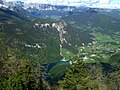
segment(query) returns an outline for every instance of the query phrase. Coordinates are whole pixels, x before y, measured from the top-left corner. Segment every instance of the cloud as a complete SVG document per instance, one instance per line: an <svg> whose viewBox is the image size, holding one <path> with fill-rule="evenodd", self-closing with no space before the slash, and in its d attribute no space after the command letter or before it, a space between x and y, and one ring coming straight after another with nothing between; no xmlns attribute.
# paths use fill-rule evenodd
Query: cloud
<svg viewBox="0 0 120 90"><path fill-rule="evenodd" d="M92 3L97 2L102 3L100 2L104 3L102 2L108 2L110 0L5 0L8 1L24 1L30 3L30 2L35 3L49 3L50 2L55 3L53 2L60 3L69 3L67 2L72 3Z"/></svg>
<svg viewBox="0 0 120 90"><path fill-rule="evenodd" d="M120 7L120 0L17 0L20 1L24 1L26 3L34 3L49 4L64 5L74 6L78 6L82 5L94 7L108 8L113 7ZM8 1L17 1L15 0L5 0Z"/></svg>
<svg viewBox="0 0 120 90"><path fill-rule="evenodd" d="M109 4L110 2L110 0L99 0L99 3L102 4Z"/></svg>

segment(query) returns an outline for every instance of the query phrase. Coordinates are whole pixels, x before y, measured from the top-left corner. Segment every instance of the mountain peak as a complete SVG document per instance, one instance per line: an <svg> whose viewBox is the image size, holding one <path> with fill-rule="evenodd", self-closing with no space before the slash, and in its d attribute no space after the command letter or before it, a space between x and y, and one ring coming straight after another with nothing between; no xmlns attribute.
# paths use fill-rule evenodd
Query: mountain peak
<svg viewBox="0 0 120 90"><path fill-rule="evenodd" d="M26 5L31 3L38 4L45 4L58 5L71 6L75 6L79 7L82 6L94 8L103 8L118 9L119 8L120 10L120 1L118 0L5 0L8 2L12 2L10 1L14 2L12 1L16 2L20 1L25 3Z"/></svg>

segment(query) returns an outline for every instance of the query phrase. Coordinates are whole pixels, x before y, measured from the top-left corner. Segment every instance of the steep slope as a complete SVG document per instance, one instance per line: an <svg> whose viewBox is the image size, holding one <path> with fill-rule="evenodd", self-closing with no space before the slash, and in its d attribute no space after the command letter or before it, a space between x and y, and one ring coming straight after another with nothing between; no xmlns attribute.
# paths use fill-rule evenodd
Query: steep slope
<svg viewBox="0 0 120 90"><path fill-rule="evenodd" d="M32 62L32 64L36 64L39 62L35 60L41 59L40 60L40 62L45 63L55 62L56 61L60 59L60 56L59 39L55 39L55 38L52 34L47 32L48 31L52 30L52 28L48 28L46 29L47 31L44 30L44 28L37 28L36 23L39 21L41 23L45 23L46 20L28 21L26 21L20 18L16 17L12 15L10 17L8 13L4 13L3 15L5 19L2 18L0 21L0 31L5 33L8 41L10 43L8 43L12 50L17 53L19 59L20 58L29 58ZM9 20L8 17L5 16L9 16ZM50 22L52 21L47 21Z"/></svg>
<svg viewBox="0 0 120 90"><path fill-rule="evenodd" d="M97 63L95 62L109 63L118 62L116 58L115 62L113 59L111 60L115 55L118 57L119 51L120 53L120 39L119 41L120 35L120 29L119 31L120 25L120 20L107 15L104 15L100 13L96 12L88 12L84 11L86 12L82 12L79 14L74 15L70 15L62 17L62 20L67 23L67 26L65 27L63 32L66 32L62 35L64 42L60 45L62 45L61 50L60 48L61 54L64 58L59 63L55 64L53 68L49 71L52 75L53 80L56 80L56 78L61 77L63 74L64 76L65 69L67 67L71 64L75 62L73 58L74 58L76 54L81 56L83 59L85 63ZM73 52L76 51L76 53L73 53L71 55L71 52ZM62 69L61 68L61 67L64 68L64 70ZM57 73L55 72L58 70L59 70ZM118 53L118 54L117 55L115 53Z"/></svg>
<svg viewBox="0 0 120 90"><path fill-rule="evenodd" d="M48 66L48 71L52 76L54 81L55 80L62 76L65 72L65 68L69 66L73 61L75 56L80 54L81 58L83 58L85 63L94 63L99 62L99 58L103 57L102 58L101 62L109 63L109 59L114 53L118 53L120 50L120 40L119 42L120 34L120 30L119 32L120 24L119 26L120 20L107 15L104 15L98 12L93 10L89 11L88 9L83 9L79 12L69 12L69 14L64 14L58 19L53 19L49 18L43 19L37 19L33 17L27 18L27 15L23 13L20 13L20 11L11 11L10 9L2 8L0 10L0 31L5 33L8 41L8 45L12 48L10 49L17 54L16 58L21 58L28 59L32 62L33 66L38 66L36 65L41 64L47 66Z"/></svg>

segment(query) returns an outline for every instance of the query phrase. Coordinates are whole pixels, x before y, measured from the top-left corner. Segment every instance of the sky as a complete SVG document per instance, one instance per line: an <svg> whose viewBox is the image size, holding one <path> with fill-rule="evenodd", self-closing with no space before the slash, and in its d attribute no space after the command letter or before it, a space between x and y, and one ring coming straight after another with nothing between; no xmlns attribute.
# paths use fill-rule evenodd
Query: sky
<svg viewBox="0 0 120 90"><path fill-rule="evenodd" d="M63 5L78 6L83 6L98 7L99 7L103 8L101 7L106 8L116 8L114 7L119 8L120 8L120 0L5 0L8 1L23 1L27 3L34 3L49 4Z"/></svg>

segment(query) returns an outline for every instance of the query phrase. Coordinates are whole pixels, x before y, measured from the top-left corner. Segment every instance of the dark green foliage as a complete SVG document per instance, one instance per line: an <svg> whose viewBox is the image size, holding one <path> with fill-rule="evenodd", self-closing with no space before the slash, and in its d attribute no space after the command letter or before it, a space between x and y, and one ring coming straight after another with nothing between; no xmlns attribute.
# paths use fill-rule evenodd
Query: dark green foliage
<svg viewBox="0 0 120 90"><path fill-rule="evenodd" d="M8 51L7 48L8 50L6 43L6 38L5 33L1 32L0 33L0 68L2 68L3 64L3 62L7 60L8 58Z"/></svg>
<svg viewBox="0 0 120 90"><path fill-rule="evenodd" d="M11 75L8 79L5 79L2 83L2 89L7 90L49 90L50 88L48 84L44 81L42 77L38 77L38 75L36 75L35 71L34 73L31 65L29 62L30 61L24 60L22 62L21 60L20 67L16 70L15 74Z"/></svg>
<svg viewBox="0 0 120 90"><path fill-rule="evenodd" d="M105 73L103 71L102 67L100 63L95 64L97 65L93 65L89 66L87 72L86 71L87 76L89 76L88 90L106 90L107 89L106 80Z"/></svg>
<svg viewBox="0 0 120 90"><path fill-rule="evenodd" d="M1 32L0 33L0 89L3 87L2 82L4 82L4 80L9 78L10 76L14 74L19 65L19 63L16 59L14 54L13 56L13 54L10 50L10 47L9 49L7 42L8 44L5 33Z"/></svg>
<svg viewBox="0 0 120 90"><path fill-rule="evenodd" d="M31 66L29 62L25 60L24 59L21 63L20 67L19 68L14 75L10 76L9 79L4 81L3 84L3 88L6 90L32 90L30 89L37 90L34 88L38 88L37 83L34 79L32 70Z"/></svg>
<svg viewBox="0 0 120 90"><path fill-rule="evenodd" d="M5 33L1 32L0 33L0 78L4 79L9 77L9 76L15 72L14 67L18 68L15 66L17 66L17 62L15 57L11 51L10 50L10 49L7 44L7 41ZM2 81L1 79L0 82Z"/></svg>
<svg viewBox="0 0 120 90"><path fill-rule="evenodd" d="M116 72L118 71L111 73L109 73L108 78L108 84L107 82L108 89L106 90L120 90L120 72Z"/></svg>
<svg viewBox="0 0 120 90"><path fill-rule="evenodd" d="M120 68L119 64L114 64L114 67L115 65L117 70L115 71L113 71L109 73L105 73L103 69L102 70L102 65L99 63L98 63L95 65L91 65L87 66L81 63L80 65L80 62L77 66L77 62L76 64L73 64L71 69L69 69L65 76L63 80L59 82L59 89L57 90L119 90L120 88L120 77L119 72L120 74ZM56 88L58 88L57 86Z"/></svg>
<svg viewBox="0 0 120 90"><path fill-rule="evenodd" d="M68 71L65 76L63 80L59 82L59 89L57 90L107 90L106 79L105 75L104 77L103 69L102 69L100 64L98 64L95 66L89 66L89 67L84 64L83 60L78 57L77 60L76 58L77 63L73 63L71 69L68 69Z"/></svg>
<svg viewBox="0 0 120 90"><path fill-rule="evenodd" d="M7 43L8 43L6 36L2 31L0 34L0 42L1 40L0 44L1 48L0 46L0 62L1 60L0 67L1 65L0 70L0 90L49 90L50 88L48 84L44 79L42 76L41 71L41 69L39 69L39 73L36 72L38 71L33 71L35 68L32 67L30 62L27 60L25 60L22 58L20 59L17 59L16 57L17 53L12 52L13 50L9 47ZM39 62L37 63L41 64L40 61L42 60L38 60ZM16 51L18 52L17 48ZM44 58L43 56L41 59ZM26 55L25 53L24 57ZM23 59L24 60L20 60L22 59Z"/></svg>
<svg viewBox="0 0 120 90"><path fill-rule="evenodd" d="M108 86L107 90L120 90L120 64L119 63L115 64L114 62L114 66L118 67L117 68L117 70L108 74L107 77L107 88Z"/></svg>
<svg viewBox="0 0 120 90"><path fill-rule="evenodd" d="M119 63L120 65L120 52L116 52L118 53L115 53L111 56L109 61L111 64L115 63Z"/></svg>
<svg viewBox="0 0 120 90"><path fill-rule="evenodd" d="M50 86L45 79L46 75L42 66L44 64L46 65L52 63L57 63L53 68L47 72L52 73L52 79L55 80L54 82L63 76L64 72L66 72L66 67L70 66L68 61L65 65L61 63L56 62L60 61L62 54L60 57L60 44L62 44L62 47L75 54L75 56L79 52L78 48L82 46L85 49L78 54L83 54L83 58L85 56L89 57L92 53L93 54L97 55L91 59L98 63L96 66L86 67L84 61L78 57L73 61L73 63L62 81L59 82L59 89L62 90L120 90L120 77L119 73L120 73L118 67L117 70L109 73L104 73L102 67L99 63L103 61L113 63L117 66L120 61L119 44L120 44L119 39L119 35L120 35L119 31L120 25L119 26L120 21L111 17L97 13L93 13L85 12L78 15L68 11L69 15L62 18L60 22L48 19L42 19L27 21L23 20L22 16L27 15L27 11L26 13L20 8L20 15L16 12L8 10L4 10L0 9L0 89L5 90L49 90ZM60 43L59 31L55 28L51 27L53 23L61 23L64 27L64 31L67 33L63 37L68 42ZM49 27L45 27L41 28L40 25L34 25L37 23L42 24L49 23L50 25ZM36 49L35 45L39 45L41 47ZM88 52L85 52L87 47L89 47ZM93 41L98 44L93 45ZM85 60L86 64L90 61ZM86 46L89 42L90 46Z"/></svg>
<svg viewBox="0 0 120 90"><path fill-rule="evenodd" d="M65 76L63 80L59 82L60 86L60 90L87 90L87 86L88 78L86 77L84 64L82 60L82 58L81 60L78 56L75 61L77 61L77 63L73 63L72 66L72 68L70 69L68 69L68 71Z"/></svg>

